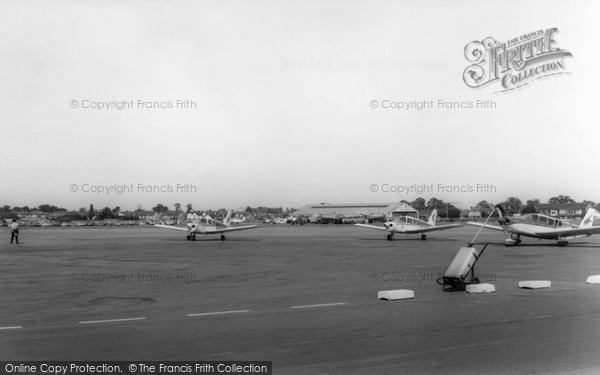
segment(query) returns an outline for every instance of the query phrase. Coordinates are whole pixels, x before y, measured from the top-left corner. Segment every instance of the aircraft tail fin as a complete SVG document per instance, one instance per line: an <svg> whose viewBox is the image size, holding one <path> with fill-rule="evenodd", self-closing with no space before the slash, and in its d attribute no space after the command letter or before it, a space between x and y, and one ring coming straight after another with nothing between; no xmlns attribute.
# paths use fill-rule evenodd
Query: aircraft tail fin
<svg viewBox="0 0 600 375"><path fill-rule="evenodd" d="M230 223L232 212L233 211L229 210L226 217L225 218L223 222L227 227L228 225L229 227Z"/></svg>
<svg viewBox="0 0 600 375"><path fill-rule="evenodd" d="M428 224L435 226L435 224L437 217L437 211L438 210L434 209L431 214L430 219L429 217Z"/></svg>
<svg viewBox="0 0 600 375"><path fill-rule="evenodd" d="M497 205L496 208L498 211L499 217L502 218L506 217L506 213L505 209L501 205Z"/></svg>
<svg viewBox="0 0 600 375"><path fill-rule="evenodd" d="M595 217L600 215L594 208L589 208L586 213L586 214L581 222L579 226L579 228L586 228L591 227L593 226L594 218Z"/></svg>

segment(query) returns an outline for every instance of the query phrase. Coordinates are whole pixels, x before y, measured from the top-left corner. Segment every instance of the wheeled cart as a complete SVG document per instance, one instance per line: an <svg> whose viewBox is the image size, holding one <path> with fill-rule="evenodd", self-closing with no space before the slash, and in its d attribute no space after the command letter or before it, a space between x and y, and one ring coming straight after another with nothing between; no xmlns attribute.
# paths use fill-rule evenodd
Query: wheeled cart
<svg viewBox="0 0 600 375"><path fill-rule="evenodd" d="M464 291L469 284L479 284L479 279L475 275L474 267L476 262L477 262L488 245L486 243L481 250L479 250L471 245L460 248L458 252L443 277L437 280L438 284L442 285L444 291L448 292L455 291ZM468 281L465 280L469 277Z"/></svg>

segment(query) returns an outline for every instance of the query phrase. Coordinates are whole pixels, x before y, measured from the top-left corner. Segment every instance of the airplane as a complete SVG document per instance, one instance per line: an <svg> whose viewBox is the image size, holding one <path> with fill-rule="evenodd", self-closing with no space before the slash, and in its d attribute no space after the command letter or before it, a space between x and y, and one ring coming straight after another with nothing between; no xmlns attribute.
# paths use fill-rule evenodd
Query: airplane
<svg viewBox="0 0 600 375"><path fill-rule="evenodd" d="M506 217L504 210L501 206L496 206L500 217L498 221L501 226L472 222L466 224L505 232L506 237L505 244L508 247L518 245L521 241L520 237L525 236L539 239L556 240L559 246L567 246L569 239L587 236L600 233L600 226L593 226L594 217L599 215L595 209L589 208L579 226L571 224L565 221L542 214L526 214L518 218L512 217L510 218Z"/></svg>
<svg viewBox="0 0 600 375"><path fill-rule="evenodd" d="M258 227L257 225L241 226L231 227L230 223L232 211L229 211L224 221L220 222L211 218L207 215L198 221L188 223L186 227L182 227L165 225L156 224L155 227L188 232L186 239L189 241L196 241L196 235L201 234L207 235L212 234L221 234L220 239L224 241L226 239L224 233L236 231L240 231Z"/></svg>
<svg viewBox="0 0 600 375"><path fill-rule="evenodd" d="M231 224L239 224L246 221L246 217L245 215L242 219L236 218L231 218L230 221Z"/></svg>
<svg viewBox="0 0 600 375"><path fill-rule="evenodd" d="M372 229L380 230L388 232L386 238L391 241L393 240L396 233L411 234L416 234L421 233L421 239L426 241L427 237L424 232L428 232L453 228L463 226L460 224L451 224L438 226L434 225L437 217L437 211L435 208L431 214L430 218L427 222L410 216L404 216L398 217L394 220L385 222L383 227L379 226L364 224L353 224L356 226Z"/></svg>

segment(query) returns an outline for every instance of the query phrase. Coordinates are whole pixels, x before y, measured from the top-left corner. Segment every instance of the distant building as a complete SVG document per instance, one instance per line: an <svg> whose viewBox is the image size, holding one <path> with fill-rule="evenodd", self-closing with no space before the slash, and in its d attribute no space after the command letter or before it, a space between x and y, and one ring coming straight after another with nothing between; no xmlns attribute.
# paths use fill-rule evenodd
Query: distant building
<svg viewBox="0 0 600 375"><path fill-rule="evenodd" d="M44 218L42 219L50 218L48 213L45 213L37 210L35 211L23 211L15 212L15 214L19 216L21 218Z"/></svg>
<svg viewBox="0 0 600 375"><path fill-rule="evenodd" d="M295 216L302 216L311 217L317 215L324 217L341 216L351 216L362 215L373 218L378 217L389 217L406 216L419 217L419 212L407 203L401 202L402 203L383 203L367 204L363 203L347 204L331 204L327 203L315 204L309 204L300 208L292 214Z"/></svg>
<svg viewBox="0 0 600 375"><path fill-rule="evenodd" d="M26 215L28 216L21 217L18 221L20 225L25 227L38 226L49 226L53 223L43 215L39 216L35 215Z"/></svg>
<svg viewBox="0 0 600 375"><path fill-rule="evenodd" d="M561 219L582 218L585 214L588 208L592 208L592 204L580 203L565 203L561 204L557 203L547 203L545 204L540 204L537 206L539 213L554 217Z"/></svg>
<svg viewBox="0 0 600 375"><path fill-rule="evenodd" d="M470 219L480 219L482 216L481 212L477 210L473 210L469 212L467 216Z"/></svg>

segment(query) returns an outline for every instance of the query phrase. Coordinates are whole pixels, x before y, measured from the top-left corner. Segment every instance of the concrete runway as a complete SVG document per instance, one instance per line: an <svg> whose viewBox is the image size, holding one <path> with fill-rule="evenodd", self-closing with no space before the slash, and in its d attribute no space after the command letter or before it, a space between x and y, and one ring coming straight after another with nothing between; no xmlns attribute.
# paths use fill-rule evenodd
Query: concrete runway
<svg viewBox="0 0 600 375"><path fill-rule="evenodd" d="M478 229L470 227L430 233L426 242L415 236L397 236L394 242L384 240L383 233L345 225L302 226L274 225L228 235L228 241L221 242L217 236L200 237L196 242L186 241L183 233L148 227L21 228L21 245L8 245L9 231L2 229L0 292L0 360L272 360L275 374L357 373L361 374L470 373L504 374L593 373L600 372L600 287L584 283L588 275L600 274L600 236L572 240L568 247L558 247L555 242L526 239L520 247L504 248L502 234L484 230L478 242L491 242L475 269L483 281L496 285L496 294L473 295L462 292L444 293L434 279L444 273L459 248L469 242ZM415 300L389 302L376 300L377 290L414 289ZM541 290L518 289L519 280L552 280L552 288Z"/></svg>

